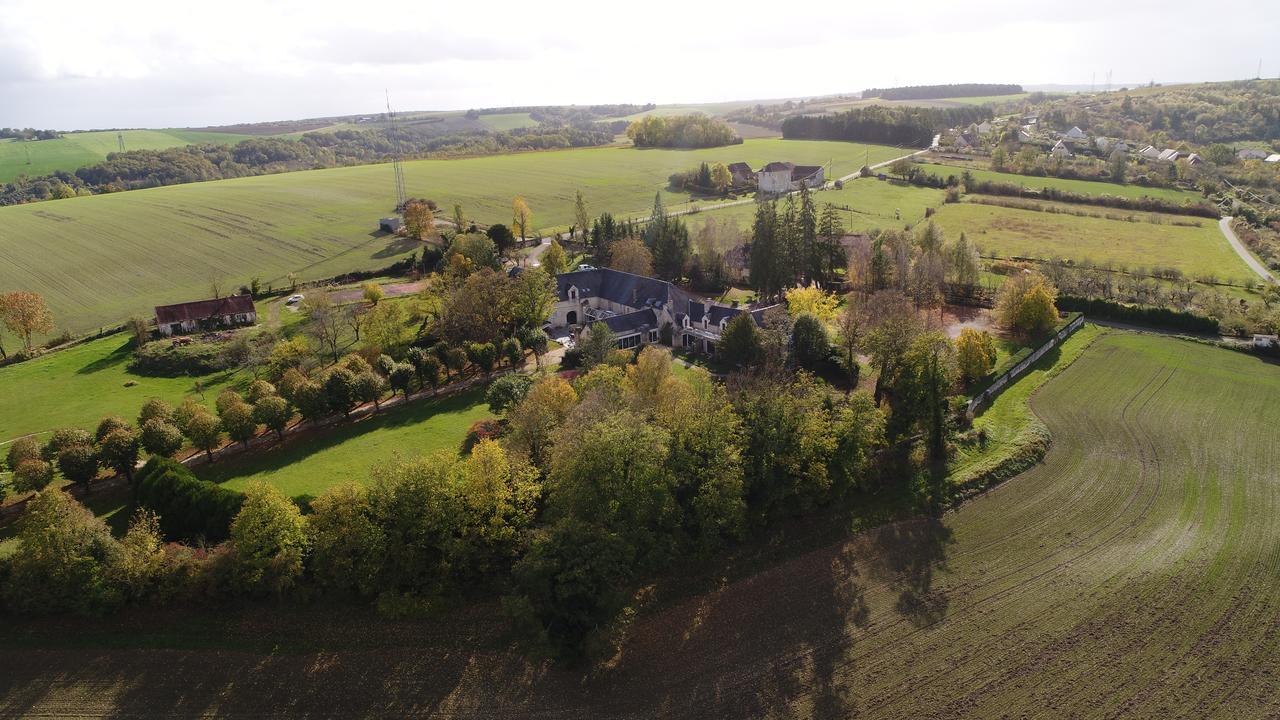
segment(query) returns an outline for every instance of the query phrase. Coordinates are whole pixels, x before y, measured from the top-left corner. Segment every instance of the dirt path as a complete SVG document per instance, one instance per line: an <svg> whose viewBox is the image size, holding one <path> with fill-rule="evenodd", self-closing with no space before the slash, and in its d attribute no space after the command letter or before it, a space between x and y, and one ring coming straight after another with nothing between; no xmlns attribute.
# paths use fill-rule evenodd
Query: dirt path
<svg viewBox="0 0 1280 720"><path fill-rule="evenodd" d="M1250 253L1248 249L1235 233L1231 226L1232 217L1228 216L1220 219L1218 224L1221 231L1228 241L1233 249L1246 264L1265 281L1275 283L1278 279Z"/></svg>

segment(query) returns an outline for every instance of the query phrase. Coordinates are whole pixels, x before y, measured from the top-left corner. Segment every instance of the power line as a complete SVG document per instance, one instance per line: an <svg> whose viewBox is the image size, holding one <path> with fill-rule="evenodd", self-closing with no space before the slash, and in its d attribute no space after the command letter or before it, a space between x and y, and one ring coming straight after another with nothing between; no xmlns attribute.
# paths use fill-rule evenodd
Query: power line
<svg viewBox="0 0 1280 720"><path fill-rule="evenodd" d="M388 132L391 138L393 151L392 161L397 201L397 209L403 208L406 201L406 196L401 157L401 148L398 123L389 99L389 91L386 91L386 97L389 127Z"/></svg>

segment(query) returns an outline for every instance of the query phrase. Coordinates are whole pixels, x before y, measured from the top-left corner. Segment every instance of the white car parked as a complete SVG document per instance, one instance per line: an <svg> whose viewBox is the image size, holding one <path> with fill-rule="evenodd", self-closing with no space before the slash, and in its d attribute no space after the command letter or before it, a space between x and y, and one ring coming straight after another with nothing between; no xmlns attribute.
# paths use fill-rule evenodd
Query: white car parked
<svg viewBox="0 0 1280 720"><path fill-rule="evenodd" d="M302 301L306 297L302 294L295 294L286 299L286 305L293 305L298 303Z"/></svg>

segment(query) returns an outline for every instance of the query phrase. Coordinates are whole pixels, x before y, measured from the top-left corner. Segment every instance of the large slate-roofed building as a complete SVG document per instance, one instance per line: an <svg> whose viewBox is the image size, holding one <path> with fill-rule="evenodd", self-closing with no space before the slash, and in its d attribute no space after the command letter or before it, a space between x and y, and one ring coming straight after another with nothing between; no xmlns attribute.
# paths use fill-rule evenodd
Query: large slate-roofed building
<svg viewBox="0 0 1280 720"><path fill-rule="evenodd" d="M632 348L642 344L659 342L662 327L669 323L672 329L672 345L712 354L729 319L748 310L723 305L694 297L669 282L607 268L561 273L557 278L557 303L551 319L552 325L566 327L587 326L597 321L604 322L615 335L620 348ZM757 323L761 325L764 308L749 311Z"/></svg>

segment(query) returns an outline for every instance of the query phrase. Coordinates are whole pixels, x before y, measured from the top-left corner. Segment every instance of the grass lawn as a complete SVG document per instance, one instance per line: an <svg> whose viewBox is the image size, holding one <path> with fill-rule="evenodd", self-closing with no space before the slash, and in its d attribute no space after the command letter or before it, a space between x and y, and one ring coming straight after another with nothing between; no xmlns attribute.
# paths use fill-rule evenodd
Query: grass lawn
<svg viewBox="0 0 1280 720"><path fill-rule="evenodd" d="M280 285L291 270L302 280L328 277L344 271L381 268L418 249L415 243L376 233L376 220L392 212L392 178L390 165L368 165L200 183L0 208L0 287L36 290L46 297L59 328L80 332L151 310L151 306L206 296L210 277L217 275L231 288L258 276L264 284ZM902 154L897 148L838 142L759 139L728 147L697 150L640 149L616 147L540 152L450 160L422 160L403 164L409 194L433 198L445 209L459 202L468 216L482 222L509 222L512 197L520 193L528 200L537 229L565 228L571 222L575 191L582 190L592 216L608 210L616 215L647 212L657 191L672 208L687 197L664 191L669 174L709 161L744 161L756 166L775 160L827 165L831 177L856 171L870 154L872 164Z"/></svg>
<svg viewBox="0 0 1280 720"><path fill-rule="evenodd" d="M383 411L355 422L343 423L319 432L289 439L283 446L227 459L212 465L197 465L196 472L202 478L241 490L256 481L267 481L291 497L304 498L317 495L325 489L341 481L367 482L372 466L387 463L397 457L409 459L438 450L459 450L472 423L492 416L484 399L483 388L454 396L412 403Z"/></svg>
<svg viewBox="0 0 1280 720"><path fill-rule="evenodd" d="M92 131L88 132L66 133L62 137L50 140L0 143L0 183L8 182L23 174L31 176L43 175L58 170L71 171L104 160L108 153L118 152L118 131ZM251 136L216 132L181 130L124 130L119 132L124 138L126 150L154 150L200 143L234 144Z"/></svg>
<svg viewBox="0 0 1280 720"><path fill-rule="evenodd" d="M221 389L241 379L234 374L218 373L200 378L184 377L168 378L139 376L126 371L131 355L130 338L122 333L94 340L29 361L0 369L0 449L7 441L31 433L42 433L62 426L77 426L92 430L102 416L114 414L133 420L146 399L158 397L176 405L183 397L195 393L197 379L203 387L205 400L211 407Z"/></svg>
<svg viewBox="0 0 1280 720"><path fill-rule="evenodd" d="M1177 216L1162 216L1169 222L1199 222L1199 227L1190 227L1085 217L968 203L954 203L943 206L933 217L950 238L963 232L987 255L1012 256L1094 262L1100 266L1110 265L1117 269L1173 267L1192 278L1210 274L1221 280L1241 281L1251 275L1249 269L1235 253L1212 220ZM1148 213L1134 213L1144 218Z"/></svg>
<svg viewBox="0 0 1280 720"><path fill-rule="evenodd" d="M1172 188L1145 187L1131 184L1118 184L1086 180L1031 176L951 165L929 163L920 165L923 170L944 178L950 175L960 176L967 169L976 180L997 182L1019 186L1032 190L1047 188L1083 194L1101 196L1105 195L1130 198L1150 197L1181 204L1186 200L1197 201L1203 197L1198 193Z"/></svg>
<svg viewBox="0 0 1280 720"><path fill-rule="evenodd" d="M845 182L843 190L830 189L813 192L813 198L819 207L830 203L843 211L839 214L847 231L864 232L874 228L889 229L916 223L924 219L927 207L941 207L945 191L906 185L892 181L880 181L873 178L859 178ZM740 228L748 233L757 207L754 202L715 210L707 210L685 216L686 222L693 228L699 227L702 216L736 220Z"/></svg>
<svg viewBox="0 0 1280 720"><path fill-rule="evenodd" d="M985 447L960 447L949 469L952 476L960 476L977 464L998 457L1009 450L1012 441L1034 420L1028 402L1030 395L1043 385L1054 369L1070 364L1100 335L1107 333L1105 329L1086 323L1058 348L1045 354L1036 364L980 411L973 421L974 428L986 431L988 440ZM1020 349L1002 341L998 345L997 367Z"/></svg>

